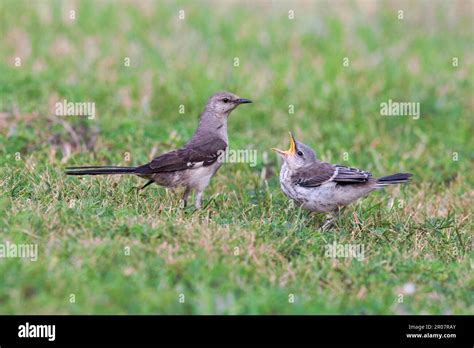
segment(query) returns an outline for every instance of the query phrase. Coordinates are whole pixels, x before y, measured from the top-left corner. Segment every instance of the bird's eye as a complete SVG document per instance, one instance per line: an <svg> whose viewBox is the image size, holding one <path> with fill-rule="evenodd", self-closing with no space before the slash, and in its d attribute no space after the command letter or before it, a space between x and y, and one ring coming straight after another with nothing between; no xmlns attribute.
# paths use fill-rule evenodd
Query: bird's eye
<svg viewBox="0 0 474 348"><path fill-rule="evenodd" d="M303 152L299 151L297 153L298 156L302 157L303 156Z"/></svg>
<svg viewBox="0 0 474 348"><path fill-rule="evenodd" d="M224 98L222 101L225 103L228 103L229 101L229 99L228 98Z"/></svg>

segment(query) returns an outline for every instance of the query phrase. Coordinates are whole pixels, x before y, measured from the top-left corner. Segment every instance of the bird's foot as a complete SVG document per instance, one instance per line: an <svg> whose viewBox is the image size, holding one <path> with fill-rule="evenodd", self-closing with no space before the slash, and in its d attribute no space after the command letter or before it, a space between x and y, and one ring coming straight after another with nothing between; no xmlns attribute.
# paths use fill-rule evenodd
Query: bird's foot
<svg viewBox="0 0 474 348"><path fill-rule="evenodd" d="M197 211L201 210L202 211L206 210L209 205L216 200L213 198L211 199L203 206L202 207L200 202L197 206L195 203L195 208L194 212Z"/></svg>
<svg viewBox="0 0 474 348"><path fill-rule="evenodd" d="M322 231L327 231L331 229L334 226L335 222L335 215L333 214L327 214L325 223L321 226Z"/></svg>
<svg viewBox="0 0 474 348"><path fill-rule="evenodd" d="M323 232L330 230L334 225L334 221L333 219L329 219L327 220L326 220L324 224L321 227L322 231L325 231Z"/></svg>
<svg viewBox="0 0 474 348"><path fill-rule="evenodd" d="M150 185L150 184L154 183L154 180L149 180L146 184L140 187L132 187L129 191L129 193L135 190L137 193Z"/></svg>
<svg viewBox="0 0 474 348"><path fill-rule="evenodd" d="M140 191L140 187L131 187L129 191L127 192L130 193L134 191L137 193Z"/></svg>

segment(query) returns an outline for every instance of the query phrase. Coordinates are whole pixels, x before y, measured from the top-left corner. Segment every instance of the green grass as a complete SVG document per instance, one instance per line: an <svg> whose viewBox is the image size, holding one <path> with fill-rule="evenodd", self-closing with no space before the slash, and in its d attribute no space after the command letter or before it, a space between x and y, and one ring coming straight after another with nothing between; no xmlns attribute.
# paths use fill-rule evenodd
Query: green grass
<svg viewBox="0 0 474 348"><path fill-rule="evenodd" d="M474 149L473 134L473 1L416 3L402 2L302 2L143 2L76 1L76 21L66 19L72 5L65 2L1 0L0 5L0 193L0 243L38 243L39 259L35 262L13 258L0 258L0 313L141 314L466 314L474 311L472 229ZM138 165L158 154L182 145L195 129L198 116L209 94L225 89L255 101L233 112L229 123L230 148L258 150L258 166L226 163L213 179L204 196L205 210L179 209L179 193L152 186L139 193L129 190L144 183L137 177L66 177L62 170L68 165ZM289 130L314 149L322 160L368 169L378 176L407 170L415 175L412 184L376 193L345 210L334 231L320 232L322 217L293 208L278 187L279 162L269 147L287 147ZM54 102L64 100L96 103L96 119L54 116ZM421 118L379 116L380 104L389 100L420 102ZM333 242L364 245L365 260L325 257L325 246ZM404 9L404 20L397 20L397 10ZM22 57L22 65L15 68L14 57ZM295 20L288 20L288 10L295 10ZM124 57L131 57L131 67L124 67ZM180 10L185 9L186 19L178 20ZM349 67L342 66L344 56L350 59ZM294 105L295 114L288 114L288 105ZM240 67L233 66L235 56L240 59ZM457 68L452 65L453 57L460 59ZM185 105L185 114L178 113L180 104Z"/></svg>

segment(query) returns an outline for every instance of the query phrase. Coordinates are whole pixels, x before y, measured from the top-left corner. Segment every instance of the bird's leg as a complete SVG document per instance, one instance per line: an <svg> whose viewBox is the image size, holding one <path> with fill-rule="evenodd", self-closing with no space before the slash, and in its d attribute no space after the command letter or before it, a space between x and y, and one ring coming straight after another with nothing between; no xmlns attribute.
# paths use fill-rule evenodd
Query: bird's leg
<svg viewBox="0 0 474 348"><path fill-rule="evenodd" d="M142 190L151 184L154 183L154 180L149 180L145 185L139 188L138 189L138 190Z"/></svg>
<svg viewBox="0 0 474 348"><path fill-rule="evenodd" d="M196 190L195 197L195 207L196 209L200 209L201 207L201 200L203 192L202 190Z"/></svg>
<svg viewBox="0 0 474 348"><path fill-rule="evenodd" d="M191 191L191 188L187 187L186 188L183 195L181 202L181 208L186 208L189 195Z"/></svg>
<svg viewBox="0 0 474 348"><path fill-rule="evenodd" d="M133 187L128 191L129 193L133 191L134 190L136 190L138 192L142 190L151 184L154 183L154 180L149 180L146 184L141 187Z"/></svg>
<svg viewBox="0 0 474 348"><path fill-rule="evenodd" d="M344 207L338 207L336 210L326 214L326 220L324 224L322 226L322 230L325 231L329 230L334 224L336 219L337 219L341 212L343 208Z"/></svg>

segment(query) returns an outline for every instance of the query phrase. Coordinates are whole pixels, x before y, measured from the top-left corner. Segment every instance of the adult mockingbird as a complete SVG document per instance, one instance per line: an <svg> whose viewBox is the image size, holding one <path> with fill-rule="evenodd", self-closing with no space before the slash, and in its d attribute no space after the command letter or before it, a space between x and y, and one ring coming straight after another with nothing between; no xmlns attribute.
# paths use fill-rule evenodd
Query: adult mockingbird
<svg viewBox="0 0 474 348"><path fill-rule="evenodd" d="M65 173L69 175L97 175L120 174L133 174L149 180L142 188L154 183L167 187L185 187L183 198L183 206L186 206L189 194L195 189L195 207L200 209L203 190L208 186L211 178L222 164L222 159L228 145L227 120L231 112L240 104L251 103L250 100L241 98L229 92L219 92L210 97L200 118L198 127L189 141L181 148L161 155L144 165L136 167L97 166L75 167L68 167Z"/></svg>
<svg viewBox="0 0 474 348"><path fill-rule="evenodd" d="M327 219L322 229L327 229L332 225L334 216L341 207L348 205L358 199L365 196L372 191L390 185L404 183L413 175L409 173L400 173L378 178L373 178L371 173L354 168L326 163L317 160L314 151L306 145L296 141L292 133L290 131L290 149L286 151L273 148L283 159L279 180L282 191L291 199L304 208L313 211L327 213Z"/></svg>

